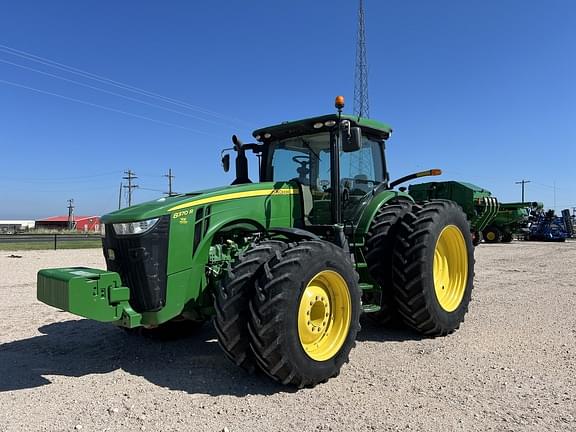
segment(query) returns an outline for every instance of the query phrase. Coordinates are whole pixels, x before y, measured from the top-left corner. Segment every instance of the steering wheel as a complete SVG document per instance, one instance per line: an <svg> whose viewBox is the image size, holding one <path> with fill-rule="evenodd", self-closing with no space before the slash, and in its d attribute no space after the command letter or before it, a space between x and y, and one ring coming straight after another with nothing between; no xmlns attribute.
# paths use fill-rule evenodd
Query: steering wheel
<svg viewBox="0 0 576 432"><path fill-rule="evenodd" d="M295 179L300 183L305 185L309 185L310 181L308 176L310 172L310 161L307 155L299 155L292 157L293 161L299 164L299 166L296 170L299 176Z"/></svg>
<svg viewBox="0 0 576 432"><path fill-rule="evenodd" d="M308 164L310 163L309 156L305 155L299 155L292 157L292 160L297 163L303 166L304 167Z"/></svg>

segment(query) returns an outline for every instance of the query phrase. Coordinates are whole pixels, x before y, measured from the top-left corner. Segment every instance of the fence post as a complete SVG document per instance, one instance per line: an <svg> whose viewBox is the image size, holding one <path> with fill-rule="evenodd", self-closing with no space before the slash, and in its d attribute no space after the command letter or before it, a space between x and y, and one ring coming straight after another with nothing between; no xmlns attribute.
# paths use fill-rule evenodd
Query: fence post
<svg viewBox="0 0 576 432"><path fill-rule="evenodd" d="M57 234L54 234L54 250L57 250Z"/></svg>

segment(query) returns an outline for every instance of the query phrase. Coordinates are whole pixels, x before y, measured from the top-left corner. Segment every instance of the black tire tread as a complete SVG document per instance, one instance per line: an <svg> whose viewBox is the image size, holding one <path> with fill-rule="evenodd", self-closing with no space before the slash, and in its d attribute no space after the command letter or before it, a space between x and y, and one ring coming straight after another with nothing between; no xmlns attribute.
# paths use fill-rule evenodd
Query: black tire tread
<svg viewBox="0 0 576 432"><path fill-rule="evenodd" d="M387 324L397 316L392 283L393 272L392 268L393 256L399 224L405 214L411 210L413 201L407 200L398 200L383 206L379 209L371 224L366 237L366 260L370 276L381 286L380 311L370 314L371 318L381 324Z"/></svg>
<svg viewBox="0 0 576 432"><path fill-rule="evenodd" d="M250 345L250 339L247 324L249 317L249 301L253 294L255 281L259 268L272 257L286 248L288 244L277 240L267 240L256 244L246 251L238 256L236 260L228 265L214 295L214 304L216 313L213 320L213 324L217 334L219 345L230 360L250 373L254 372L257 366Z"/></svg>
<svg viewBox="0 0 576 432"><path fill-rule="evenodd" d="M252 339L252 348L261 369L273 379L287 385L292 385L299 388L313 386L330 378L326 377L319 381L294 366L291 356L282 349L284 336L281 330L289 312L285 306L288 297L294 291L289 288L299 282L304 282L298 275L302 273L307 263L317 257L338 255L339 259L349 262L352 270L352 264L342 249L330 243L324 241L312 240L299 243L273 258L263 265L259 280L256 286L256 292L250 304L251 319L249 325L249 329ZM351 322L348 338L352 338L349 349L341 354L337 354L339 365L331 376L338 376L341 365L349 360L349 352L355 345L356 334L360 329L359 319ZM357 285L354 289L350 287L350 296L356 296L356 304L360 305L360 291Z"/></svg>
<svg viewBox="0 0 576 432"><path fill-rule="evenodd" d="M429 336L443 336L453 332L458 328L460 323L455 328L447 329L439 325L429 311L422 290L423 283L422 264L426 259L426 255L435 253L429 248L430 242L426 242L426 237L430 236L429 227L440 214L451 208L462 212L461 208L453 202L448 200L434 200L420 205L416 204L403 218L398 236L398 243L394 255L394 289L396 302L398 310L406 324L422 334ZM468 301L464 305L464 316L468 309ZM472 269L474 262L472 257Z"/></svg>

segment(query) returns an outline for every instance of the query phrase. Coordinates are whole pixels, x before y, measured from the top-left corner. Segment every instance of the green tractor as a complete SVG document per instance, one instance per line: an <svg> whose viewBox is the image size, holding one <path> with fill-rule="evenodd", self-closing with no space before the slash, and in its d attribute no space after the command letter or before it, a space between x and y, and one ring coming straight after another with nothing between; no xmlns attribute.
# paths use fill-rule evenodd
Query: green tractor
<svg viewBox="0 0 576 432"><path fill-rule="evenodd" d="M255 143L244 144L234 136L236 178L231 186L167 197L110 213L101 218L106 230L102 246L108 270L79 267L41 270L38 274L37 294L40 301L72 313L128 329L143 328L150 330L187 323L200 323L212 318L222 350L234 363L248 371L259 369L283 384L299 387L313 386L337 375L354 345L362 313L368 313L385 322L392 314L400 317L406 325L426 336L442 336L457 330L467 311L473 285L474 263L472 240L465 214L454 202L442 199L417 205L407 193L392 190L385 161L385 142L391 135L391 127L380 122L342 114L343 98L336 98L337 113L268 127L254 131ZM259 156L259 183L250 182L246 152ZM226 170L230 164L228 152L221 159ZM437 169L406 177L438 174Z"/></svg>
<svg viewBox="0 0 576 432"><path fill-rule="evenodd" d="M498 211L487 227L483 229L483 237L485 242L490 243L498 243L500 242L507 243L512 241L514 234L523 234L528 235L529 227L533 215L539 212L543 209L543 203L539 202L517 202L515 203L501 203Z"/></svg>

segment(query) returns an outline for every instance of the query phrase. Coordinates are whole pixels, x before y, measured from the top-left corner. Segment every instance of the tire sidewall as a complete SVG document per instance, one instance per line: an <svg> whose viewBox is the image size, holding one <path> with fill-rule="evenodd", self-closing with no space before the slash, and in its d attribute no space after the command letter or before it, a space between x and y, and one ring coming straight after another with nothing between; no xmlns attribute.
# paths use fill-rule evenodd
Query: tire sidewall
<svg viewBox="0 0 576 432"><path fill-rule="evenodd" d="M425 262L423 271L425 275L424 282L430 288L424 290L423 294L426 298L426 303L428 306L428 312L432 315L434 320L442 329L456 329L463 320L468 308L472 292L474 272L474 249L470 232L469 224L461 211L455 211L456 207L452 207L452 211L441 212L430 226L428 240L428 245L430 252L426 254ZM441 233L446 226L453 225L459 229L463 236L466 248L467 258L467 277L465 289L463 297L457 308L453 311L449 312L442 308L436 295L435 289L433 265L436 245Z"/></svg>
<svg viewBox="0 0 576 432"><path fill-rule="evenodd" d="M333 248L335 253L331 256L311 259L298 279L294 284L294 289L287 302L284 323L284 329L285 345L288 349L287 355L291 355L291 360L300 373L316 380L315 377L321 379L337 374L343 364L348 358L349 353L355 343L355 338L357 333L361 306L359 290L357 283L357 278L352 265L345 257L343 251ZM351 305L351 318L347 336L338 352L330 359L323 361L317 361L308 356L301 344L298 329L298 314L301 299L308 283L319 273L325 270L332 270L339 274L345 281L349 290Z"/></svg>

